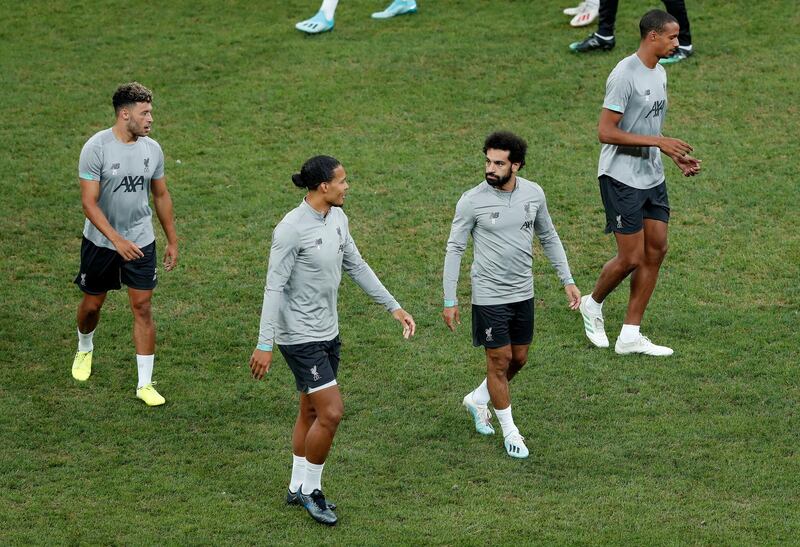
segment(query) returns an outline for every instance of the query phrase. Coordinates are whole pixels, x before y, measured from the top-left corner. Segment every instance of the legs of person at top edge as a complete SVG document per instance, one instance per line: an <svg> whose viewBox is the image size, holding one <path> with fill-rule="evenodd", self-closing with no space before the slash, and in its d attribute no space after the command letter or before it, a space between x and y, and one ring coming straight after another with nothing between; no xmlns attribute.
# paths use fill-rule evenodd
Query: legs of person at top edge
<svg viewBox="0 0 800 547"><path fill-rule="evenodd" d="M615 233L618 251L616 256L605 264L593 290L592 298L600 304L628 275L632 275L629 301L624 324L640 325L643 315L654 289L661 264L667 252L667 240L668 224L654 219L644 219L644 229L632 234Z"/></svg>

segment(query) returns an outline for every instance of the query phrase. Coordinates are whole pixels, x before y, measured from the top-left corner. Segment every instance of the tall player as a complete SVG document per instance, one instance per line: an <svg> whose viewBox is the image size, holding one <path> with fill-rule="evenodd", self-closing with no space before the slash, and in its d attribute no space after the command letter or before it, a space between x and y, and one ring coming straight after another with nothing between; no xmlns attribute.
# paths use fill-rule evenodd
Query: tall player
<svg viewBox="0 0 800 547"><path fill-rule="evenodd" d="M292 175L293 184L308 191L299 206L288 213L275 228L270 253L258 342L249 362L253 377L259 381L270 368L276 344L293 373L300 396L299 411L292 435L293 464L287 499L289 505L302 504L315 521L332 526L339 519L326 501L321 484L322 471L343 413L343 404L336 379L340 358L340 346L337 304L342 268L376 302L383 305L403 327L403 334L406 339L415 333L415 324L411 315L404 311L362 258L349 231L349 221L342 209L349 186L343 166L334 157L316 156L306 161L299 174Z"/></svg>
<svg viewBox="0 0 800 547"><path fill-rule="evenodd" d="M487 403L492 402L503 432L505 449L510 457L526 458L529 452L512 416L509 382L526 364L534 327L533 281L532 271L533 237L537 236L547 257L555 269L565 290L570 309L577 310L581 295L572 278L564 249L549 214L544 193L539 185L517 175L525 164L527 145L523 139L509 132L497 132L488 136L484 144L485 164L485 180L472 189L464 193L458 202L447 245L443 276L444 298L443 320L452 332L461 321L456 293L461 261L470 233L474 243L474 259L471 270L472 288L472 330L474 346L484 346L487 369L486 379L473 391L464 397L463 403L474 419L476 430L483 435L494 434Z"/></svg>
<svg viewBox="0 0 800 547"><path fill-rule="evenodd" d="M693 148L683 140L662 136L662 129L667 109L667 90L666 73L658 60L666 58L678 47L679 25L675 17L661 10L651 10L640 19L641 42L637 51L619 62L608 77L605 97L598 127L599 140L602 144L598 170L600 191L606 215L605 232L614 232L618 254L605 264L591 294L582 298L580 307L587 337L596 347L609 347L609 342L605 332L602 305L607 296L627 277L631 276L630 293L625 320L615 346L616 354L639 353L656 356L669 356L674 352L671 348L654 344L640 332L641 321L656 284L661 264L667 252L668 230L670 209L661 152L671 158L686 177L700 173L700 161L689 155Z"/></svg>
<svg viewBox="0 0 800 547"><path fill-rule="evenodd" d="M164 155L158 143L149 137L153 121L152 92L135 81L120 86L113 95L112 101L117 120L111 128L98 132L87 141L81 152L79 166L82 205L86 218L81 249L80 272L74 281L84 294L77 312L78 348L72 367L72 375L76 380L86 381L91 374L94 333L99 321L100 312L108 291L119 289L125 283L134 319L133 334L138 372L136 396L150 406L162 405L166 401L155 389L152 380L155 344L155 327L151 312L151 297L157 283L155 237L149 200L150 192L160 222L168 239L163 263L166 271L171 271L178 263L178 241L174 224L173 206L164 175Z"/></svg>

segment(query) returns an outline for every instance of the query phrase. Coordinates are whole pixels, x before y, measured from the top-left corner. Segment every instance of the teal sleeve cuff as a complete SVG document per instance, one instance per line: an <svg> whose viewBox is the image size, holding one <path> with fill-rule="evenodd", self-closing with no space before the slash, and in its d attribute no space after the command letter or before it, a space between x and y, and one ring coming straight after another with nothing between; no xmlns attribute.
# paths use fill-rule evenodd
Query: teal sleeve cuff
<svg viewBox="0 0 800 547"><path fill-rule="evenodd" d="M257 350L262 351L272 351L273 347L271 344L258 344L256 347Z"/></svg>
<svg viewBox="0 0 800 547"><path fill-rule="evenodd" d="M564 286L572 284L575 284L575 282L573 278L569 278L564 282Z"/></svg>
<svg viewBox="0 0 800 547"><path fill-rule="evenodd" d="M452 307L456 306L456 300L451 300L445 299L444 302L444 307Z"/></svg>

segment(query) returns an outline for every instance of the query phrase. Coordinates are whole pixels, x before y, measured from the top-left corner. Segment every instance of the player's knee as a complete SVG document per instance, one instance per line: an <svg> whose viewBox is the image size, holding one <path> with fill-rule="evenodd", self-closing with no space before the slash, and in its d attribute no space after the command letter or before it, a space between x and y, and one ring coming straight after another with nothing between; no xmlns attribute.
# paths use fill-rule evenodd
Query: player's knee
<svg viewBox="0 0 800 547"><path fill-rule="evenodd" d="M135 316L140 319L150 320L151 316L151 304L150 300L138 300L131 303L131 307Z"/></svg>
<svg viewBox="0 0 800 547"><path fill-rule="evenodd" d="M512 358L511 349L507 351L496 351L488 358L490 372L499 375L505 375L510 365Z"/></svg>
<svg viewBox="0 0 800 547"><path fill-rule="evenodd" d="M648 248L647 257L649 262L654 263L659 263L663 260L667 253L668 249L668 244L666 240L662 243L651 245Z"/></svg>
<svg viewBox="0 0 800 547"><path fill-rule="evenodd" d="M621 267L626 271L631 272L644 263L645 259L645 253L642 251L635 251L618 255L618 260Z"/></svg>
<svg viewBox="0 0 800 547"><path fill-rule="evenodd" d="M333 404L329 405L324 408L317 411L317 420L325 427L331 429L335 429L341 421L343 414L343 406L340 402L339 404Z"/></svg>

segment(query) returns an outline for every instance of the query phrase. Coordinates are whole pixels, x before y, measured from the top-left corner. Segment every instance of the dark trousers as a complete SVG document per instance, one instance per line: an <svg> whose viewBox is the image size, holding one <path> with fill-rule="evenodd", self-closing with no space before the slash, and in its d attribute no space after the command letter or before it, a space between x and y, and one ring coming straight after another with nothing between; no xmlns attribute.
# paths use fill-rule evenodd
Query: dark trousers
<svg viewBox="0 0 800 547"><path fill-rule="evenodd" d="M662 0L667 12L676 18L679 24L680 28L678 39L681 46L688 46L692 44L691 40L690 25L684 0ZM618 4L618 0L600 0L599 7L599 26L596 34L602 36L613 36Z"/></svg>

